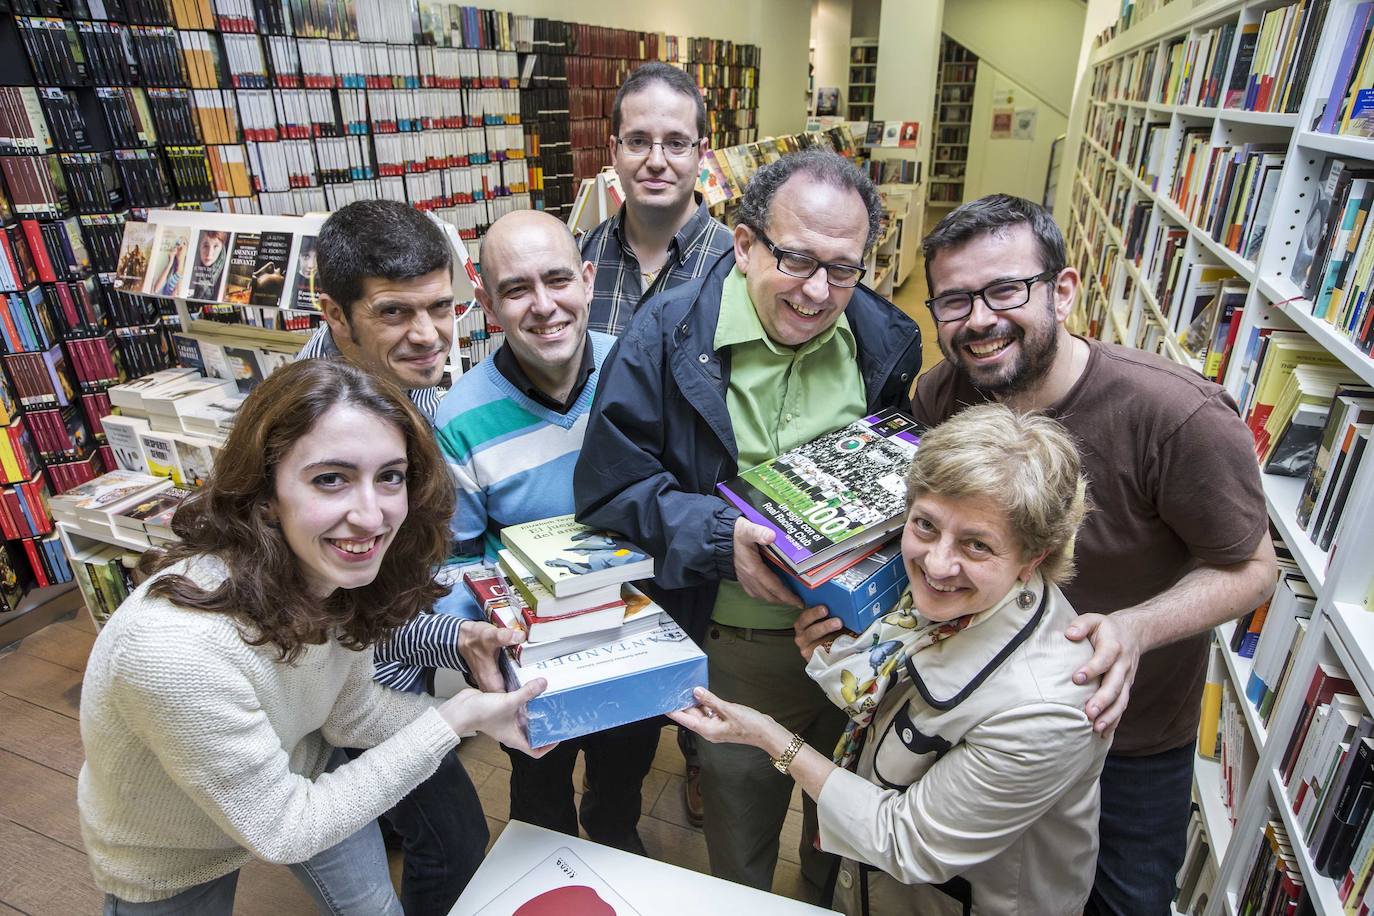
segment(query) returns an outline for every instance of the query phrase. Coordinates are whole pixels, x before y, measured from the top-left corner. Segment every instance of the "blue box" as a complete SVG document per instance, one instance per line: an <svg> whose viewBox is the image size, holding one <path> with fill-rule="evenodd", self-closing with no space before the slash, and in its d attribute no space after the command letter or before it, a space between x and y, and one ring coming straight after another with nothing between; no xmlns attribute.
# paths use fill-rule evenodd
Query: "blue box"
<svg viewBox="0 0 1374 916"><path fill-rule="evenodd" d="M875 604L881 602L894 584L905 587L906 577L900 546L900 538L894 538L879 549L853 566L811 588L791 575L784 575L783 580L802 600L806 607L825 605L831 616L839 617L848 629L856 633L862 632L877 617L886 610L874 610ZM887 606L891 606L900 594L900 589Z"/></svg>
<svg viewBox="0 0 1374 916"><path fill-rule="evenodd" d="M665 620L653 629L631 637L613 640L603 645L529 665L518 666L503 652L502 661L508 689L516 689L541 676L549 681L546 691L528 704L527 736L532 748L574 738L694 705L693 688L707 685L707 660L703 653L673 621Z"/></svg>

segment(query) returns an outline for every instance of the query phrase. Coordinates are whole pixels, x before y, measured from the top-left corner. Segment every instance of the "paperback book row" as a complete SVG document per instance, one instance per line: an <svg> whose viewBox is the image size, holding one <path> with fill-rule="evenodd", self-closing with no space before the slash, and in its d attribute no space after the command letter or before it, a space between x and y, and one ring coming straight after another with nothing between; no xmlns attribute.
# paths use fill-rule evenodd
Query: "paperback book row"
<svg viewBox="0 0 1374 916"><path fill-rule="evenodd" d="M1358 524L1346 518L1346 502L1366 457L1367 448L1374 425L1374 390L1356 378L1336 357L1303 332L1256 328L1246 346L1246 371L1238 394L1243 415L1255 439L1257 453L1265 473L1302 480L1294 521L1320 550L1328 551L1339 538L1342 524Z"/></svg>
<svg viewBox="0 0 1374 916"><path fill-rule="evenodd" d="M1331 5L1327 0L1304 0L1262 11L1256 21L1231 20L1209 28L1200 29L1109 61L1094 75L1093 94L1094 98L1196 107L1295 113L1299 109Z"/></svg>
<svg viewBox="0 0 1374 916"><path fill-rule="evenodd" d="M509 687L514 690L536 678L548 679L547 690L528 704L527 736L533 747L573 738L693 705L692 689L707 685L705 655L658 605L629 583L653 576L654 561L647 553L617 535L578 524L572 516L562 516L503 528L498 567L466 567L462 581L493 624L524 632L527 641L503 651L502 668Z"/></svg>
<svg viewBox="0 0 1374 916"><path fill-rule="evenodd" d="M1362 160L1351 161L1332 156L1324 163L1301 243L1293 257L1290 278L1298 293L1292 306L1309 312L1368 356L1374 348L1374 313L1368 300L1374 280L1374 227L1367 218L1374 201L1374 171Z"/></svg>
<svg viewBox="0 0 1374 916"><path fill-rule="evenodd" d="M1173 910L1181 916L1203 916L1207 911L1210 895L1216 883L1217 873L1214 857L1217 853L1212 849L1200 810L1194 802L1189 822L1183 864L1178 872Z"/></svg>

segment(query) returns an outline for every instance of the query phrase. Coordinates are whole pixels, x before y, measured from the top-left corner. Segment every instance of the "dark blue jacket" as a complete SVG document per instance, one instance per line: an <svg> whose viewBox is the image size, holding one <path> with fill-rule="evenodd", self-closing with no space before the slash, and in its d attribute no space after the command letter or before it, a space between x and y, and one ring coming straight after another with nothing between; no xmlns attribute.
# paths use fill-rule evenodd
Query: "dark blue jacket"
<svg viewBox="0 0 1374 916"><path fill-rule="evenodd" d="M731 249L701 278L674 288L643 304L603 365L573 484L578 521L622 533L655 557L657 574L649 591L697 643L703 641L721 579L734 579L733 529L740 512L715 495L715 485L736 476L738 455L727 405L728 351L719 354L714 347L723 282L736 263ZM909 394L921 360L920 332L916 324L893 305L864 287L857 287L845 312L855 338L869 413L888 405L910 410Z"/></svg>

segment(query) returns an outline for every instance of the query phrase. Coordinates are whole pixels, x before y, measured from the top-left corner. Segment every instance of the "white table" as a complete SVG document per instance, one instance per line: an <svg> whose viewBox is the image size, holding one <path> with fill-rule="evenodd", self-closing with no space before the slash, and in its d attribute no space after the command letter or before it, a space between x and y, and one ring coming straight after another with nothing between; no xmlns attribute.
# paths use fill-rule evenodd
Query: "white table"
<svg viewBox="0 0 1374 916"><path fill-rule="evenodd" d="M643 916L689 916L695 914L718 916L723 913L746 913L750 916L799 916L834 912L786 898L521 822L510 821L448 916L471 916L560 847L568 847Z"/></svg>

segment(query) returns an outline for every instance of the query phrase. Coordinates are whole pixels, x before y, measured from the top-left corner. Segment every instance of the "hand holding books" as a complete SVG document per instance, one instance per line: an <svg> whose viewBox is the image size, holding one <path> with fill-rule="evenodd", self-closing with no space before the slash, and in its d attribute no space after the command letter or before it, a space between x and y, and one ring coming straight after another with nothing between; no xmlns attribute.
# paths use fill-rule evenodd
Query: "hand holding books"
<svg viewBox="0 0 1374 916"><path fill-rule="evenodd" d="M541 757L556 746L556 742L532 749L526 737L527 703L544 692L548 682L543 678L537 678L510 693L498 692L492 693L470 688L461 691L437 708L439 713L455 733L463 734L475 731L483 733L504 745L521 751L534 758Z"/></svg>
<svg viewBox="0 0 1374 916"><path fill-rule="evenodd" d="M833 640L844 628L844 622L838 617L830 616L827 607L821 605L803 610L794 623L794 639L803 658L809 662L813 653L818 646L829 640Z"/></svg>
<svg viewBox="0 0 1374 916"><path fill-rule="evenodd" d="M736 520L734 531L734 562L737 581L748 595L757 600L799 607L803 604L783 583L777 574L771 570L763 559L762 550L772 544L776 536L774 531L761 525L756 524L742 516Z"/></svg>
<svg viewBox="0 0 1374 916"><path fill-rule="evenodd" d="M469 620L460 624L458 651L467 664L473 681L482 692L497 693L505 692L505 681L500 667L499 656L503 649L524 642L526 636L518 629L495 626L485 621Z"/></svg>

